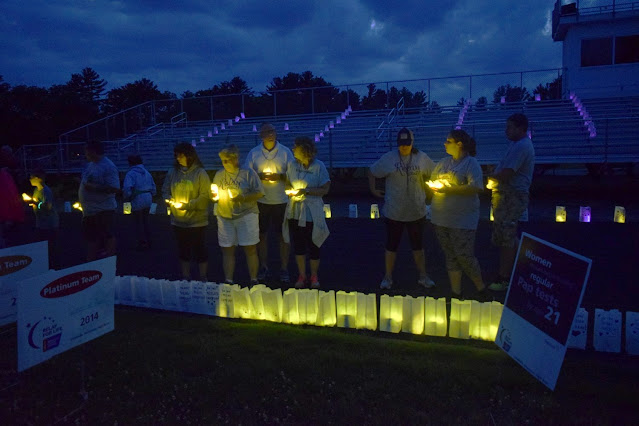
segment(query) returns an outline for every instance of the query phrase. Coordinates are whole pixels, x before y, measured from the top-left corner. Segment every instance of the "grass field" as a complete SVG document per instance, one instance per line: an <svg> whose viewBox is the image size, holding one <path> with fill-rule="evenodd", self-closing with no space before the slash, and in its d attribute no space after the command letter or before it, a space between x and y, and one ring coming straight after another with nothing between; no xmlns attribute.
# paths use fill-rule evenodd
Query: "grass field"
<svg viewBox="0 0 639 426"><path fill-rule="evenodd" d="M639 360L625 356L569 351L555 391L551 393L492 343L451 339L276 324L123 308L116 308L116 331L16 375L16 331L6 326L0 335L1 376L0 424L8 424L202 424L598 424L630 424L639 422L638 402ZM63 418L81 405L82 369L88 399L80 409Z"/></svg>

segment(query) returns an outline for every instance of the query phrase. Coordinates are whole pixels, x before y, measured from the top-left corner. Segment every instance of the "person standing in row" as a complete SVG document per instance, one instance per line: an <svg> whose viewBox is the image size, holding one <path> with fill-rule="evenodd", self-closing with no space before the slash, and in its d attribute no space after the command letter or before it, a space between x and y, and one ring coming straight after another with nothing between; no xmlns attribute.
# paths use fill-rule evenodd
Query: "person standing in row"
<svg viewBox="0 0 639 426"><path fill-rule="evenodd" d="M223 267L226 283L232 284L234 280L236 246L243 246L246 257L251 286L258 284L257 278L259 263L257 252L257 245L259 241L259 212L257 201L264 196L264 190L257 174L252 168L240 167L239 158L239 149L234 145L230 145L220 151L219 155L224 169L219 171L215 175L211 189L212 200L216 202L215 209L218 227L218 240L223 256Z"/></svg>
<svg viewBox="0 0 639 426"><path fill-rule="evenodd" d="M83 214L82 223L83 232L88 244L87 261L97 260L101 249L106 257L116 255L116 239L113 233L114 219L117 206L115 195L121 191L118 171L113 162L104 155L104 148L102 143L98 141L89 141L85 147L85 153L88 163L82 174L78 195Z"/></svg>
<svg viewBox="0 0 639 426"><path fill-rule="evenodd" d="M162 189L163 196L170 210L171 223L177 241L182 277L187 280L191 279L191 262L192 258L198 265L199 278L202 282L207 280L208 266L208 253L205 241L206 228L209 224L210 182L209 176L204 169L195 149L191 144L185 142L177 144L174 148L175 163L173 167L169 170L164 181Z"/></svg>
<svg viewBox="0 0 639 426"><path fill-rule="evenodd" d="M527 208L529 199L529 190L532 180L535 161L535 152L531 139L527 136L528 126L528 118L523 114L517 113L510 116L507 120L505 134L510 142L505 155L489 178L487 187L492 190L492 197L491 201L494 219L492 237L492 243L500 248L500 253L498 277L488 288L494 291L505 291L508 287L518 244L517 228L519 219Z"/></svg>
<svg viewBox="0 0 639 426"><path fill-rule="evenodd" d="M419 274L417 284L426 288L430 288L436 285L426 273L425 257L423 247L423 230L426 213L426 187L425 182L430 176L435 165L428 155L414 148L414 137L413 132L406 128L402 128L397 134L397 150L390 151L385 154L370 167L368 178L370 191L376 196L384 199L384 205L382 211L385 218L387 232L385 258L385 275L380 285L380 289L390 289L393 284L392 276L397 253L403 229L407 229L414 260ZM380 191L375 188L375 178L385 178L385 191Z"/></svg>
<svg viewBox="0 0 639 426"><path fill-rule="evenodd" d="M483 176L481 167L476 159L476 142L463 130L452 130L444 143L446 152L449 156L441 160L435 167L429 183L434 192L431 204L431 220L444 254L453 297L462 298L462 271L471 279L482 297L486 288L483 282L480 265L474 253L475 238L479 217L479 208L480 204L478 194L483 191Z"/></svg>
<svg viewBox="0 0 639 426"><path fill-rule="evenodd" d="M48 249L49 269L56 269L56 251L55 244L57 237L59 226L59 217L51 189L45 184L46 174L43 170L36 170L30 173L30 183L35 189L33 193L31 205L35 215L35 223L38 234L39 241L47 240L48 244Z"/></svg>
<svg viewBox="0 0 639 426"><path fill-rule="evenodd" d="M261 144L253 148L247 155L245 167L254 170L258 175L262 183L264 191L264 196L258 200L259 218L259 236L258 251L260 263L260 268L258 274L258 281L268 280L271 276L268 265L268 242L269 231L270 229L279 241L280 267L279 281L285 284L290 282L289 274L287 269L290 250L290 245L284 241L282 234L282 228L288 197L285 192L286 175L288 168L288 163L295 160L291 150L277 141L277 134L275 128L270 123L264 123L260 129Z"/></svg>
<svg viewBox="0 0 639 426"><path fill-rule="evenodd" d="M135 154L128 157L128 161L130 169L125 176L123 184L123 199L131 203L131 212L135 219L138 242L137 249L142 250L150 248L149 212L152 202L152 198L156 193L156 186L152 176L144 167L142 159L140 155Z"/></svg>
<svg viewBox="0 0 639 426"><path fill-rule="evenodd" d="M324 163L316 158L317 148L313 140L307 137L296 137L292 151L296 161L289 164L287 174L289 199L286 211L286 220L283 231L285 241L293 240L295 259L298 269L299 275L295 284L295 288L305 288L309 283L311 288L320 288L318 273L320 262L320 247L329 235L328 227L325 220L322 197L328 193L331 184L330 177ZM310 280L306 274L306 257L307 251L309 256L310 270Z"/></svg>

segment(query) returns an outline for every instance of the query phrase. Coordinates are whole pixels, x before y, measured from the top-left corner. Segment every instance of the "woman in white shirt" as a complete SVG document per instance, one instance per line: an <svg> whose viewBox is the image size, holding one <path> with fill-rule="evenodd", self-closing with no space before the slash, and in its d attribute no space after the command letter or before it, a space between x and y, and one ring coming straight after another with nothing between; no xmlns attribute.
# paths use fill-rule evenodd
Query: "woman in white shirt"
<svg viewBox="0 0 639 426"><path fill-rule="evenodd" d="M296 262L299 273L295 288L303 288L307 286L306 265L306 255L308 250L310 268L310 278L308 282L312 288L320 288L318 273L320 261L320 247L328 236L329 232L324 216L322 196L328 193L330 186L330 178L324 163L316 159L317 149L313 140L307 137L297 137L292 150L295 160L288 165L287 172L287 183L289 199L287 207L283 232L284 237L287 242L292 238Z"/></svg>

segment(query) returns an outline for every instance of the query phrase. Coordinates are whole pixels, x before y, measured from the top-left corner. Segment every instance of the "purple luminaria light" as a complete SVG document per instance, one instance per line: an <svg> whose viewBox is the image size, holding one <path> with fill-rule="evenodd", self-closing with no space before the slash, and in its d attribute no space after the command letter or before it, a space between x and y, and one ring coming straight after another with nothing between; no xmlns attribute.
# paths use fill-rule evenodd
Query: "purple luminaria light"
<svg viewBox="0 0 639 426"><path fill-rule="evenodd" d="M207 137L209 137L209 138L213 136L213 133L210 129L207 133Z"/></svg>
<svg viewBox="0 0 639 426"><path fill-rule="evenodd" d="M505 104L506 102L506 98L505 96L501 96L500 102L501 104Z"/></svg>
<svg viewBox="0 0 639 426"><path fill-rule="evenodd" d="M457 130L461 130L461 126L458 125L454 128Z"/></svg>
<svg viewBox="0 0 639 426"><path fill-rule="evenodd" d="M344 113L341 114L341 119L345 119L346 118L346 114Z"/></svg>
<svg viewBox="0 0 639 426"><path fill-rule="evenodd" d="M327 124L324 129L324 131L327 131L328 133L329 129L328 125Z"/></svg>
<svg viewBox="0 0 639 426"><path fill-rule="evenodd" d="M241 119L245 119L246 117L244 112L240 112L242 113L240 115Z"/></svg>
<svg viewBox="0 0 639 426"><path fill-rule="evenodd" d="M200 141L201 143L205 142L205 140L203 136L200 137Z"/></svg>
<svg viewBox="0 0 639 426"><path fill-rule="evenodd" d="M257 132L257 129L255 123L252 127L252 131L255 132Z"/></svg>
<svg viewBox="0 0 639 426"><path fill-rule="evenodd" d="M233 121L232 119L228 119L227 122L229 127L233 125Z"/></svg>
<svg viewBox="0 0 639 426"><path fill-rule="evenodd" d="M532 140L532 134L530 130L528 130L527 133L528 138Z"/></svg>
<svg viewBox="0 0 639 426"><path fill-rule="evenodd" d="M286 123L284 125L284 130L287 131L289 130L289 125L290 124Z"/></svg>
<svg viewBox="0 0 639 426"><path fill-rule="evenodd" d="M331 129L335 127L333 126L335 126L333 121L330 121L329 124L329 128L331 128Z"/></svg>
<svg viewBox="0 0 639 426"><path fill-rule="evenodd" d="M322 131L320 131L319 135L320 137L324 137L324 132Z"/></svg>
<svg viewBox="0 0 639 426"><path fill-rule="evenodd" d="M194 140L192 140L191 145L194 147L196 147L196 141Z"/></svg>
<svg viewBox="0 0 639 426"><path fill-rule="evenodd" d="M336 120L336 124L341 124L341 117L337 117Z"/></svg>
<svg viewBox="0 0 639 426"><path fill-rule="evenodd" d="M348 108L347 108L349 112L352 112L352 108L351 105L348 105Z"/></svg>
<svg viewBox="0 0 639 426"><path fill-rule="evenodd" d="M236 123L240 121L240 117L238 115L237 117L236 115L235 120Z"/></svg>
<svg viewBox="0 0 639 426"><path fill-rule="evenodd" d="M314 137L315 142L319 142L320 140L319 134L315 134Z"/></svg>
<svg viewBox="0 0 639 426"><path fill-rule="evenodd" d="M535 101L541 101L541 95L539 94L535 94Z"/></svg>
<svg viewBox="0 0 639 426"><path fill-rule="evenodd" d="M226 128L224 123L221 123L221 130L225 130Z"/></svg>
<svg viewBox="0 0 639 426"><path fill-rule="evenodd" d="M215 126L214 129L214 134L219 134L219 131L217 126Z"/></svg>
<svg viewBox="0 0 639 426"><path fill-rule="evenodd" d="M573 99L575 95L574 92L570 92L569 95L570 100L574 100Z"/></svg>

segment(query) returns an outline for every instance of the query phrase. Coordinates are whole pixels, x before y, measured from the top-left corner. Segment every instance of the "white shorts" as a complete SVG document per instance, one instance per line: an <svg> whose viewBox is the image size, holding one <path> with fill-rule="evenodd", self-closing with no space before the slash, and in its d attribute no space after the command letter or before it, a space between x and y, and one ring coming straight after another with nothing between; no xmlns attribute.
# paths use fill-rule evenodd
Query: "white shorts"
<svg viewBox="0 0 639 426"><path fill-rule="evenodd" d="M237 219L228 219L217 216L218 232L218 240L220 247L247 246L256 245L259 241L259 215L256 213L250 213Z"/></svg>

